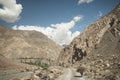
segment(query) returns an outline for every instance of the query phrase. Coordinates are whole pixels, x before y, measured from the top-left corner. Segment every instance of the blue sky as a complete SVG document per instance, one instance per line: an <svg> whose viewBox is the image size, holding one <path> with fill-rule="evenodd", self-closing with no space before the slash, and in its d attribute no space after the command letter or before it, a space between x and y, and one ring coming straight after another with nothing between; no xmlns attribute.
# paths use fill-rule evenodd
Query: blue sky
<svg viewBox="0 0 120 80"><path fill-rule="evenodd" d="M21 12L19 11L19 20L18 18L16 22L16 16L12 22L11 20L10 22L11 18L7 18L10 19L9 21L6 21L6 18L5 20L3 16L2 19L0 14L0 23L1 25L5 25L11 27L15 26L16 25L18 30L18 27L22 25L22 26L26 27L25 26L29 27L27 26L45 27L43 28L51 27L52 23L53 24L55 28L56 26L54 25L64 23L68 23L72 21L73 20L74 22L74 17L80 17L79 21L76 21L74 25L70 28L69 29L71 32L71 34L77 31L82 32L85 27L92 22L104 15L111 11L120 1L120 0L16 0L18 1L14 0L16 1L16 4L18 4L22 6L22 8L20 8ZM4 7L4 4L2 4L2 1L5 2L2 0L0 0L1 2L1 3ZM13 12L18 10L13 10L11 9ZM2 9L1 6L0 8ZM64 41L63 42L64 44Z"/></svg>

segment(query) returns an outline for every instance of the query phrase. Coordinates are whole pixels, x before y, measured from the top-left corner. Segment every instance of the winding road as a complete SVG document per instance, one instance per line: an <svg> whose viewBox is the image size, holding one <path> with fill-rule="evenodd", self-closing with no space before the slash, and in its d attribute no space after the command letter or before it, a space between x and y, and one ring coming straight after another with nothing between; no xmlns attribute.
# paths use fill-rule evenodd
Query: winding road
<svg viewBox="0 0 120 80"><path fill-rule="evenodd" d="M56 79L54 80L89 80L86 76L80 77L81 76L80 73L76 72L77 71L73 68L66 68L62 75L60 76ZM11 80L17 78L15 79L19 79L23 78L23 75L25 79L26 78L30 77L33 73L34 72L19 72L21 71L17 72L16 70L16 72L2 73L0 73L0 80Z"/></svg>
<svg viewBox="0 0 120 80"><path fill-rule="evenodd" d="M88 80L85 76L81 77L79 76L81 76L80 73L76 72L76 70L72 68L67 68L62 75L57 78L56 80Z"/></svg>

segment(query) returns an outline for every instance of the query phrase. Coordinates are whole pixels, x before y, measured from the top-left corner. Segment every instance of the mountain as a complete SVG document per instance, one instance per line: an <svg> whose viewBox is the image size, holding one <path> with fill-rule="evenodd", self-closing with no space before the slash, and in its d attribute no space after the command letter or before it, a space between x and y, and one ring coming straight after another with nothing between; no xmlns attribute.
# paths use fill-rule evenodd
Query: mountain
<svg viewBox="0 0 120 80"><path fill-rule="evenodd" d="M120 78L120 2L111 12L99 19L94 22L87 27L86 28L84 31L71 42L70 45L69 45L62 50L58 58L57 63L59 63L59 65L66 66L70 66L70 65L75 67L78 66L83 65L88 68L87 73L90 73L91 76L94 77L95 80L119 80ZM92 79L88 78L90 79L88 80L94 80Z"/></svg>
<svg viewBox="0 0 120 80"><path fill-rule="evenodd" d="M0 26L0 50L1 54L8 58L19 60L25 62L27 58L28 63L29 62L33 60L38 60L36 61L44 60L44 62L46 62L51 61L51 62L56 60L62 47L54 42L46 36L43 34L39 32L33 31L25 31L17 30L13 30L9 28L4 26Z"/></svg>

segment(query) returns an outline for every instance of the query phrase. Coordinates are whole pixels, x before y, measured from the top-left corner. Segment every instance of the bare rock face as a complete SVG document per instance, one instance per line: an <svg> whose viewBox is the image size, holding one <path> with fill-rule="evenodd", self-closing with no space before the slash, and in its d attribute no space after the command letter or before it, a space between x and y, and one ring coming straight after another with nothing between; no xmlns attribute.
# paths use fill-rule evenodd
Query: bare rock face
<svg viewBox="0 0 120 80"><path fill-rule="evenodd" d="M52 61L54 62L57 58L61 49L62 49L62 47L54 42L48 38L43 34L39 32L33 31L25 31L13 30L3 26L0 26L0 50L1 54L9 58L15 59L19 59L21 61L26 62L30 62L30 61L32 62L36 60L37 61L41 61L41 60L45 63L50 62L48 61Z"/></svg>
<svg viewBox="0 0 120 80"><path fill-rule="evenodd" d="M104 55L105 58L109 58L107 57L112 55L112 54L116 55L120 55L120 14L119 16L120 12L120 4L116 6L110 13L99 19L93 23L88 26L85 30L70 43L70 45L69 45L62 50L60 55L59 56L58 61L60 65L74 64L78 62L79 62L85 58L83 57L90 56L94 53L93 58L95 54L97 56L102 55Z"/></svg>
<svg viewBox="0 0 120 80"><path fill-rule="evenodd" d="M120 78L120 64L119 66L120 58L120 4L118 4L110 13L104 16L88 26L84 31L71 42L71 44L64 48L61 52L57 61L58 61L59 65L66 66L71 66L75 67L77 66L84 65L87 69L86 74L88 78L89 76L89 80L119 80Z"/></svg>

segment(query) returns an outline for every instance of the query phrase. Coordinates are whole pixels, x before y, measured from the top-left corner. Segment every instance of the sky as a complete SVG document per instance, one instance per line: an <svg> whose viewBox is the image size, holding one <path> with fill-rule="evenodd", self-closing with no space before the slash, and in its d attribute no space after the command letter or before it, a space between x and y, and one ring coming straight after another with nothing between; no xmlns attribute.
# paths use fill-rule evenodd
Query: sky
<svg viewBox="0 0 120 80"><path fill-rule="evenodd" d="M47 36L54 41L61 45L67 44L65 45L67 45L78 35L90 24L94 21L105 15L109 12L119 3L120 3L120 0L0 0L0 25L4 25L9 27L15 30L35 30L41 32Z"/></svg>

